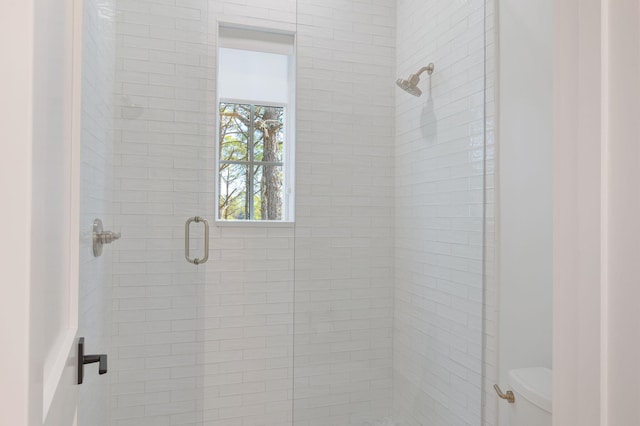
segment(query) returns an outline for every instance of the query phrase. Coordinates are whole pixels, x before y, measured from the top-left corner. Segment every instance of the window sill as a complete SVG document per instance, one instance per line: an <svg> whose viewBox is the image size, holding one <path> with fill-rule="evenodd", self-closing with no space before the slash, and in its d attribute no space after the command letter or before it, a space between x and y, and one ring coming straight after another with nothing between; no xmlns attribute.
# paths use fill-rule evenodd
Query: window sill
<svg viewBox="0 0 640 426"><path fill-rule="evenodd" d="M255 227L278 228L292 228L296 225L294 221L241 221L231 221L221 220L215 219L215 226L226 227Z"/></svg>

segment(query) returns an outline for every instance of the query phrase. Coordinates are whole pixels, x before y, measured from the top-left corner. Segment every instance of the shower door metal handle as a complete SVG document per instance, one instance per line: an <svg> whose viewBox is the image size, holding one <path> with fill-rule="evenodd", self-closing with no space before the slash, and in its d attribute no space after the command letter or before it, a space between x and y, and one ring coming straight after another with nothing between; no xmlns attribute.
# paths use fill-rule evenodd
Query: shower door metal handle
<svg viewBox="0 0 640 426"><path fill-rule="evenodd" d="M208 220L202 217L197 216L188 219L185 225L185 257L188 262L192 264L197 265L203 264L207 262L209 255L209 225ZM202 259L196 258L194 259L190 258L190 225L195 222L196 223L203 223L204 227L204 254Z"/></svg>

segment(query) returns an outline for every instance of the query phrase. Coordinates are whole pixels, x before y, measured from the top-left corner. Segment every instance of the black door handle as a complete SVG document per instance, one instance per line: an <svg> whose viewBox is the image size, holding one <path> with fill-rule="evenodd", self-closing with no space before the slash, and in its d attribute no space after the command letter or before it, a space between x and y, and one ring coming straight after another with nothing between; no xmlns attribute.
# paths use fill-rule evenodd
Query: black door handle
<svg viewBox="0 0 640 426"><path fill-rule="evenodd" d="M91 355L84 355L84 337L80 337L78 343L78 376L77 383L82 385L84 376L84 364L99 363L99 374L102 375L107 373L107 354Z"/></svg>

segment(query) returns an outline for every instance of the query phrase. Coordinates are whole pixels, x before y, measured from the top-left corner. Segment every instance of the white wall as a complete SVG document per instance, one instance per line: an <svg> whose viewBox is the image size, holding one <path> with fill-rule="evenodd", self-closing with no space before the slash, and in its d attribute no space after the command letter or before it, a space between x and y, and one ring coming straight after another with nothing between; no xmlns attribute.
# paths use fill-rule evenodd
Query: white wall
<svg viewBox="0 0 640 426"><path fill-rule="evenodd" d="M557 426L585 426L606 425L603 409L606 398L607 353L610 349L606 340L606 287L607 249L606 236L607 186L607 151L604 119L607 113L605 77L601 66L609 30L603 29L602 4L600 0L554 1L554 72L553 209L554 228L553 287L553 400L553 424ZM615 399L627 394L627 389L620 388L611 396ZM637 409L637 400L630 405ZM638 335L632 333L629 342ZM635 424L624 420L621 424ZM624 405L628 400L620 399Z"/></svg>
<svg viewBox="0 0 640 426"><path fill-rule="evenodd" d="M607 382L603 393L606 405L606 420L609 425L640 423L640 412L638 408L640 375L637 366L640 353L640 319L638 307L640 292L638 285L638 260L640 256L640 226L638 220L640 213L640 172L638 166L640 159L640 127L638 120L640 113L640 1L618 2L607 3L609 8L605 28L610 35L606 40L606 72L603 76L609 95L607 99L610 107L607 117L608 121L605 136L608 142L607 159L608 182L605 192L609 204L604 211L608 227L607 250L607 291L605 312L608 316L607 333L608 355L605 359L607 370ZM620 399L621 391L625 397Z"/></svg>
<svg viewBox="0 0 640 426"><path fill-rule="evenodd" d="M499 334L500 384L507 389L507 373L510 369L535 366L551 367L552 311L552 118L553 110L552 105L552 45L553 27L552 0L525 2L514 0L500 0L499 5L499 67L500 83L499 90L498 191L500 320ZM506 404L501 403L501 422L506 421Z"/></svg>
<svg viewBox="0 0 640 426"><path fill-rule="evenodd" d="M0 86L3 95L0 101L0 128L2 132L2 154L0 158L0 195L3 200L11 200L10 209L6 203L0 214L4 236L0 241L0 265L3 275L0 285L0 334L5 350L0 351L0 364L3 378L0 382L0 399L3 403L3 420L11 424L28 424L29 346L29 330L31 222L32 156L33 134L32 122L33 96L34 26L33 1L3 2L0 6L0 51L4 66Z"/></svg>
<svg viewBox="0 0 640 426"><path fill-rule="evenodd" d="M456 2L432 0L400 0L397 11L397 75L405 78L430 62L435 62L435 72L431 79L425 74L420 86L425 93L420 99L397 90L396 97L395 248L394 377L394 417L401 425L481 425L482 396L483 316L483 282L485 135L485 1Z"/></svg>

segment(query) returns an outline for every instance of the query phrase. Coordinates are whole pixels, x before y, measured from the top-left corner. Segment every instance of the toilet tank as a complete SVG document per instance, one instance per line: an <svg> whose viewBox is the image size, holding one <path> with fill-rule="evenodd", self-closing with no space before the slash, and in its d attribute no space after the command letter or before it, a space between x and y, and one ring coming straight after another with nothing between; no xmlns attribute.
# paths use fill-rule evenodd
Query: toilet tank
<svg viewBox="0 0 640 426"><path fill-rule="evenodd" d="M510 404L509 419L509 426L551 426L552 422L552 398L551 394L552 384L552 373L551 369L540 367L517 369L509 371L509 386L515 396L515 404Z"/></svg>

